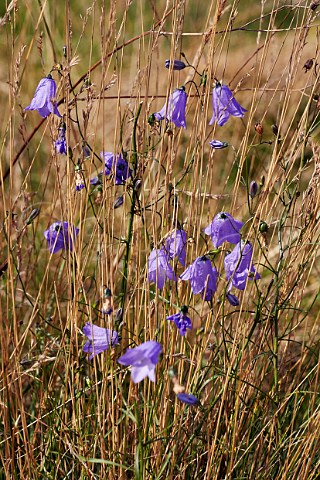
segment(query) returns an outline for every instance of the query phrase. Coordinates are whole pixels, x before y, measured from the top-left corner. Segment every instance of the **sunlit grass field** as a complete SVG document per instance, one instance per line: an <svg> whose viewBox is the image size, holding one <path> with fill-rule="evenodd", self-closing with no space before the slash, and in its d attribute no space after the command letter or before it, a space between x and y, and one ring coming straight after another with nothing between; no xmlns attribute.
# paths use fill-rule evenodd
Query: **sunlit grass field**
<svg viewBox="0 0 320 480"><path fill-rule="evenodd" d="M0 5L0 156L1 201L0 206L0 366L0 447L0 479L150 479L315 480L319 478L320 452L319 349L320 344L319 291L320 82L319 51L320 6L317 1L250 1L79 0L1 0ZM137 365L117 361L127 352L152 340L161 346L158 360L146 359L149 376L135 383L135 371L142 372L141 356ZM234 242L230 235L218 245L204 231L221 211L243 223ZM49 110L55 103L61 116L51 113L42 118L37 109L28 110L39 84L50 74L45 86L56 84L55 99L48 93ZM200 270L190 282L183 273L199 258L218 272L212 293L207 275L201 292L194 293L193 283L200 283ZM112 330L119 340L100 349L83 331L86 324ZM231 112L230 102L215 115L212 98L223 84L246 113ZM185 266L176 255L168 257L168 238L179 229L184 231ZM228 260L238 245L252 245L252 258L247 270L242 270L241 255L228 275ZM186 102L184 129L170 114L171 94L177 89ZM186 306L192 326L185 335L168 318ZM103 152L127 163L126 176L120 180L116 162L107 172ZM57 249L62 227L54 229L55 244L47 232L57 222L67 222L67 237ZM224 125L218 125L223 111L232 113ZM210 146L212 139L228 144L221 149ZM56 142L65 138L65 153L58 151ZM185 63L185 69L173 69L175 59ZM163 107L167 118L156 117ZM165 269L159 260L165 251Z"/></svg>

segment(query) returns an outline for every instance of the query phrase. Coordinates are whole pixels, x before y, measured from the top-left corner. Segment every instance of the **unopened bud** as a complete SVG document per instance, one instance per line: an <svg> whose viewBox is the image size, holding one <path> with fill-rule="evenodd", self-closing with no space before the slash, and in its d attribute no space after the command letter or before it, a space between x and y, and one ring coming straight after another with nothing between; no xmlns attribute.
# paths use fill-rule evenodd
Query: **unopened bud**
<svg viewBox="0 0 320 480"><path fill-rule="evenodd" d="M103 297L106 298L111 298L112 294L110 289L109 288L105 288L104 290Z"/></svg>
<svg viewBox="0 0 320 480"><path fill-rule="evenodd" d="M174 70L181 70L185 68L186 67L185 63L179 60L174 60L172 61L168 59L165 62L165 66L167 69L171 68Z"/></svg>
<svg viewBox="0 0 320 480"><path fill-rule="evenodd" d="M107 314L105 315L109 315L111 314L113 310L111 300L110 298L106 298L104 302L103 301L102 310L101 308L102 313Z"/></svg>
<svg viewBox="0 0 320 480"><path fill-rule="evenodd" d="M142 185L142 179L139 178L135 180L134 183L134 189L135 191L139 191Z"/></svg>
<svg viewBox="0 0 320 480"><path fill-rule="evenodd" d="M30 225L39 215L40 214L40 210L38 208L34 208L29 216L26 221L26 225Z"/></svg>
<svg viewBox="0 0 320 480"><path fill-rule="evenodd" d="M239 304L239 299L234 295L230 293L227 293L226 296L227 300L229 301L230 305L234 306L238 306Z"/></svg>
<svg viewBox="0 0 320 480"><path fill-rule="evenodd" d="M117 197L115 201L114 202L114 209L117 209L118 208L123 204L124 200L123 195L122 195L118 197Z"/></svg>
<svg viewBox="0 0 320 480"><path fill-rule="evenodd" d="M257 182L253 181L250 183L249 190L249 194L251 198L254 198L257 194L258 190L258 186Z"/></svg>

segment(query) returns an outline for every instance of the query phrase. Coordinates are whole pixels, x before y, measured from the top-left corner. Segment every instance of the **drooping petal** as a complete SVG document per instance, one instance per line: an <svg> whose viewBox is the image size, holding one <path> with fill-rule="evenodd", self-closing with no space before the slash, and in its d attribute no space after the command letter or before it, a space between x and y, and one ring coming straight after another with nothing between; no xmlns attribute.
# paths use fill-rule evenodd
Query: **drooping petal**
<svg viewBox="0 0 320 480"><path fill-rule="evenodd" d="M131 373L131 377L134 383L138 383L148 376L151 381L155 382L155 365L152 363L148 364L145 364L141 366L133 366L132 369Z"/></svg>
<svg viewBox="0 0 320 480"><path fill-rule="evenodd" d="M58 110L55 98L56 94L56 86L55 82L50 75L42 79L41 79L37 87L33 98L30 104L24 110L37 110L40 115L44 118L48 116L51 113L53 113L60 117L62 116Z"/></svg>
<svg viewBox="0 0 320 480"><path fill-rule="evenodd" d="M223 126L228 120L231 115L237 117L243 117L247 110L242 107L235 99L230 89L226 85L222 85L219 83L217 83L213 90L212 97L212 102L213 114L211 119L209 123L211 125L215 122L217 122L219 126Z"/></svg>
<svg viewBox="0 0 320 480"><path fill-rule="evenodd" d="M243 225L243 222L235 220L229 213L225 212L219 212L214 218L210 225L207 226L204 230L205 233L210 236L215 249L222 245L226 241L235 244L239 242L241 238L240 231Z"/></svg>

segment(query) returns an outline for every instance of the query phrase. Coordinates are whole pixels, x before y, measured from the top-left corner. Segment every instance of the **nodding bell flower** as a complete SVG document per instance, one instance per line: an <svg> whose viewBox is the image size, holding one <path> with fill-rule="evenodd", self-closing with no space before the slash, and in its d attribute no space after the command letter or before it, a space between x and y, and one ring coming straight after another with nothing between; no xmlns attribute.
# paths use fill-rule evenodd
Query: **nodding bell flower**
<svg viewBox="0 0 320 480"><path fill-rule="evenodd" d="M235 244L239 242L241 237L239 232L243 225L243 222L235 220L229 213L223 212L219 212L214 218L210 225L207 226L204 230L205 234L210 235L213 245L216 248L222 245L224 241L227 241Z"/></svg>
<svg viewBox="0 0 320 480"><path fill-rule="evenodd" d="M218 82L217 81L212 94L212 99L213 115L209 123L211 125L217 122L219 126L223 126L228 120L231 115L237 117L243 117L247 110L242 107L235 99L230 89L225 85L223 85Z"/></svg>
<svg viewBox="0 0 320 480"><path fill-rule="evenodd" d="M164 248L159 249L153 249L149 256L148 261L148 281L155 283L158 289L162 289L166 280L172 280L176 281L176 276L170 264L169 263L167 254Z"/></svg>
<svg viewBox="0 0 320 480"><path fill-rule="evenodd" d="M55 114L59 117L62 117L58 110L56 100L56 84L51 75L49 74L48 76L40 80L31 103L24 110L37 110L40 115L45 119L51 113Z"/></svg>
<svg viewBox="0 0 320 480"><path fill-rule="evenodd" d="M217 289L217 283L218 273L216 268L212 267L212 264L209 258L205 256L197 258L183 273L180 277L181 280L190 280L192 290L193 294L198 294L200 293L205 300L210 301L214 293Z"/></svg>
<svg viewBox="0 0 320 480"><path fill-rule="evenodd" d="M83 333L87 336L88 340L84 346L83 351L91 354L88 359L91 360L96 355L114 346L119 343L119 337L117 332L109 329L97 326L88 322L87 322L83 328Z"/></svg>
<svg viewBox="0 0 320 480"><path fill-rule="evenodd" d="M257 279L261 278L259 274L256 270L252 262L253 248L250 242L241 241L236 245L231 253L226 256L224 260L224 264L226 275L227 280L230 281L230 288L234 287L240 290L244 290L246 286L247 280Z"/></svg>
<svg viewBox="0 0 320 480"><path fill-rule="evenodd" d="M169 96L168 100L161 110L155 113L154 112L154 117L158 122L165 119L168 121L172 121L178 128L182 127L186 129L186 109L187 95L185 91L185 87L184 86L178 89L177 89Z"/></svg>
<svg viewBox="0 0 320 480"><path fill-rule="evenodd" d="M186 255L187 233L182 229L174 229L169 235L166 239L165 244L165 249L170 260L177 257L181 265L185 266Z"/></svg>
<svg viewBox="0 0 320 480"><path fill-rule="evenodd" d="M50 226L48 230L44 231L44 235L48 243L48 246L50 253L56 253L61 250L66 250L73 251L73 244L79 232L79 228L75 227L71 225L67 222L55 222Z"/></svg>
<svg viewBox="0 0 320 480"><path fill-rule="evenodd" d="M101 152L100 155L104 159L105 169L105 175L108 176L113 173L115 176L115 184L120 185L124 184L127 179L132 176L132 172L128 165L126 161L121 154L115 155L111 152Z"/></svg>

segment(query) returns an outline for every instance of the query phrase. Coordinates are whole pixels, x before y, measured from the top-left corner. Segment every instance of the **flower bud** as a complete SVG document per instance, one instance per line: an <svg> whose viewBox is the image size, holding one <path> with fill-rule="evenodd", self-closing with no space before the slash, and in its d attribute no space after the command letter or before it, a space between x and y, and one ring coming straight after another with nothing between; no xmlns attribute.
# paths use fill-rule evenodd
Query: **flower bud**
<svg viewBox="0 0 320 480"><path fill-rule="evenodd" d="M40 210L36 208L34 208L29 216L26 221L26 225L30 225L39 215L40 214Z"/></svg>
<svg viewBox="0 0 320 480"><path fill-rule="evenodd" d="M110 298L106 298L104 302L103 301L102 310L101 308L102 313L106 315L110 315L111 314L113 310L112 305Z"/></svg>
<svg viewBox="0 0 320 480"><path fill-rule="evenodd" d="M124 200L123 195L122 195L118 197L117 197L115 201L114 202L114 209L117 209L118 208L123 204Z"/></svg>
<svg viewBox="0 0 320 480"><path fill-rule="evenodd" d="M226 142L217 140L213 140L209 142L210 146L214 149L222 149L227 147L230 145Z"/></svg>
<svg viewBox="0 0 320 480"><path fill-rule="evenodd" d="M257 195L258 189L258 184L254 181L253 180L250 184L249 189L249 194L251 198L253 198Z"/></svg>
<svg viewBox="0 0 320 480"><path fill-rule="evenodd" d="M234 295L230 293L227 293L226 296L227 300L229 301L230 305L234 306L238 306L239 304L239 299Z"/></svg>
<svg viewBox="0 0 320 480"><path fill-rule="evenodd" d="M105 288L103 294L104 298L111 298L112 294L110 289L109 288Z"/></svg>
<svg viewBox="0 0 320 480"><path fill-rule="evenodd" d="M175 60L171 61L172 60L168 59L165 62L165 66L167 69L171 68L174 70L181 70L185 68L186 67L185 63L179 60Z"/></svg>

